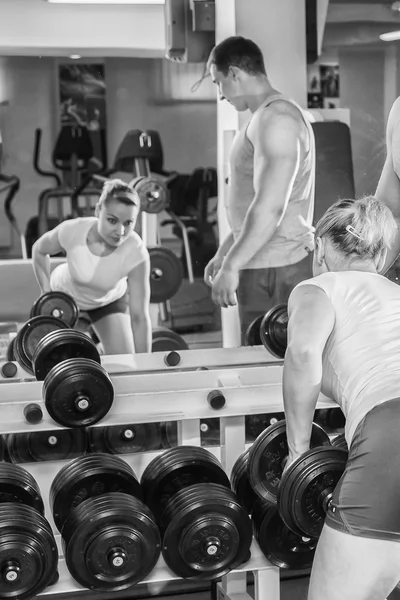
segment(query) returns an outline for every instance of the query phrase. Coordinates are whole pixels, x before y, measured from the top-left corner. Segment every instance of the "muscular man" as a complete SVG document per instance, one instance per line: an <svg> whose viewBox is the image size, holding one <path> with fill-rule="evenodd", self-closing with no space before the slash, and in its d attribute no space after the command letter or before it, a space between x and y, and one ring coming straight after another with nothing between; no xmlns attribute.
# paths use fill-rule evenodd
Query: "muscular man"
<svg viewBox="0 0 400 600"><path fill-rule="evenodd" d="M250 110L251 116L235 137L230 158L230 190L226 208L232 232L223 242L205 270L205 282L212 286L213 300L222 307L236 304L236 291L239 308L243 341L247 327L253 320L276 304L287 302L290 293L296 284L311 276L311 259L308 254L313 248L312 222L314 206L315 144L312 128L299 106L272 87L267 77L261 50L255 43L242 37L229 37L214 48L209 59L209 71L222 99L226 99L240 112Z"/></svg>
<svg viewBox="0 0 400 600"><path fill-rule="evenodd" d="M383 170L380 178L376 192L376 197L385 203L391 210L398 226L400 222L400 131L399 127L400 123L400 96L394 103L390 112L387 125L386 137L387 155ZM395 262L400 253L400 234L398 233L392 246L388 251L384 267L382 272L386 273Z"/></svg>

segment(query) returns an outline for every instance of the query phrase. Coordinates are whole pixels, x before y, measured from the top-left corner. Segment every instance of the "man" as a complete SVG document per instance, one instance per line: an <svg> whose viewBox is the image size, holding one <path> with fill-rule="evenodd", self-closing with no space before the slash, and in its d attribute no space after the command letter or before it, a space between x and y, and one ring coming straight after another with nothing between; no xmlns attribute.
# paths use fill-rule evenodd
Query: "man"
<svg viewBox="0 0 400 600"><path fill-rule="evenodd" d="M400 121L400 96L394 103L390 112L387 124L386 138L387 156L378 185L375 196L387 205L391 210L398 225L400 224L400 131L399 127ZM400 253L400 234L398 233L394 243L387 253L386 261L382 271L383 274L387 273L390 279L396 279L396 274L389 271L396 261Z"/></svg>
<svg viewBox="0 0 400 600"><path fill-rule="evenodd" d="M285 97L270 85L260 48L251 40L237 36L226 39L213 49L208 62L209 71L222 99L229 101L239 112L250 110L252 116L236 135L230 158L230 192L226 207L232 233L225 239L205 270L205 282L212 287L213 301L223 307L236 304L236 291L239 308L243 343L247 327L254 319L279 303L286 303L291 292L297 283L312 276L310 252L313 248L312 222L314 207L315 158L315 142L311 126L296 103Z"/></svg>

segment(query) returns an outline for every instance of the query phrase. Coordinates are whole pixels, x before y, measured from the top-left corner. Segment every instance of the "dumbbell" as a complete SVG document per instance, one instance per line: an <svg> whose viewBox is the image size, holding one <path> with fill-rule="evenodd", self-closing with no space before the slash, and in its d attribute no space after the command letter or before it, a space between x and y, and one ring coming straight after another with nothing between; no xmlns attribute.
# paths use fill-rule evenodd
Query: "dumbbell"
<svg viewBox="0 0 400 600"><path fill-rule="evenodd" d="M162 554L167 565L179 577L190 579L214 580L229 572L250 558L250 547L252 539L251 521L243 508L230 488L230 482L219 461L206 449L193 446L182 446L169 449L152 460L143 473L141 480L142 489L145 501L156 517L162 536Z"/></svg>
<svg viewBox="0 0 400 600"><path fill-rule="evenodd" d="M261 499L277 505L277 500L278 490L283 471L288 455L288 447L286 433L286 420L280 420L266 428L256 439L250 448L248 463L248 474L250 483L254 491ZM310 447L330 446L330 438L323 428L313 422L312 429Z"/></svg>
<svg viewBox="0 0 400 600"><path fill-rule="evenodd" d="M43 381L42 393L48 413L58 423L66 427L86 427L94 424L101 420L108 412L112 405L114 397L114 390L113 385L106 371L101 365L100 355L93 341L82 332L70 329L65 330L53 331L39 341L33 353L32 360L33 369L37 380Z"/></svg>
<svg viewBox="0 0 400 600"><path fill-rule="evenodd" d="M44 516L44 505L37 483L30 473L18 465L3 463L0 466L0 598L9 599L28 600L34 597L58 580L58 549L50 525Z"/></svg>
<svg viewBox="0 0 400 600"><path fill-rule="evenodd" d="M345 434L344 433L338 435L334 438L331 441L331 445L336 448L338 448L344 450L348 453L348 446L345 438Z"/></svg>
<svg viewBox="0 0 400 600"><path fill-rule="evenodd" d="M74 459L59 471L51 484L50 493L50 503L56 527L61 534L66 564L73 578L85 588L98 591L119 591L128 589L144 579L154 568L160 555L160 535L152 513L142 501L142 492L139 482L130 466L121 458L104 454L94 454Z"/></svg>
<svg viewBox="0 0 400 600"><path fill-rule="evenodd" d="M250 441L253 442L266 428L280 420L283 420L285 417L284 412L274 412L276 413L271 413L259 415L245 415L245 421L246 441Z"/></svg>
<svg viewBox="0 0 400 600"><path fill-rule="evenodd" d="M151 290L150 303L163 303L172 298L177 293L181 286L183 279L183 269L181 261L173 251L168 248L161 246L148 247L150 259L150 288Z"/></svg>
<svg viewBox="0 0 400 600"><path fill-rule="evenodd" d="M101 427L94 427L89 429L89 446L92 452L98 452L110 454L126 454L156 450L160 448L161 444L161 428L159 423L144 423L142 424L132 424Z"/></svg>
<svg viewBox="0 0 400 600"><path fill-rule="evenodd" d="M287 346L287 336L288 316L286 304L279 304L272 308L264 315L259 316L251 323L246 332L245 341L245 345L262 345L274 356L281 359L284 358Z"/></svg>
<svg viewBox="0 0 400 600"><path fill-rule="evenodd" d="M57 291L51 291L41 295L34 303L31 309L30 318L38 316L53 316L65 322L69 327L74 328L79 318L79 310L73 298L69 295L63 292Z"/></svg>
<svg viewBox="0 0 400 600"><path fill-rule="evenodd" d="M177 366L180 362L179 350L187 350L189 347L185 340L177 332L165 327L155 327L152 332L152 352L168 352L164 359L168 367L169 366Z"/></svg>
<svg viewBox="0 0 400 600"><path fill-rule="evenodd" d="M249 450L245 450L237 459L232 469L231 478L232 488L235 492L239 501L251 517L254 535L259 545L261 550L268 560L283 569L294 570L303 570L311 568L317 543L315 539L297 535L286 526L279 513L278 507L270 502L261 500L255 493L250 484L247 471L248 467Z"/></svg>
<svg viewBox="0 0 400 600"><path fill-rule="evenodd" d="M345 469L348 457L347 451L339 447L326 447L312 448L297 459L287 468L281 479L278 496L279 513L288 528L298 535L313 538L318 538L321 532L334 490Z"/></svg>
<svg viewBox="0 0 400 600"><path fill-rule="evenodd" d="M9 460L13 463L28 463L45 461L62 460L71 459L86 453L88 446L87 430L80 428L74 429L62 429L47 431L35 431L29 432L8 434L6 441L6 449Z"/></svg>

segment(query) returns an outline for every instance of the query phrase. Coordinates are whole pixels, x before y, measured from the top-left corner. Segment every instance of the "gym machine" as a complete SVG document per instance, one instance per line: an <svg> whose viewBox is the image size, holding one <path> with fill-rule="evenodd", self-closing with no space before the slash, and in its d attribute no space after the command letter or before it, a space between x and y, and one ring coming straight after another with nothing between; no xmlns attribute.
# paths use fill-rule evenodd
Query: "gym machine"
<svg viewBox="0 0 400 600"><path fill-rule="evenodd" d="M2 158L3 147L1 133L0 131L0 194L6 194L4 201L4 208L5 214L12 227L16 232L21 241L22 257L26 259L27 254L24 236L20 231L14 214L12 208L13 201L20 188L20 179L16 176L8 176L1 172Z"/></svg>

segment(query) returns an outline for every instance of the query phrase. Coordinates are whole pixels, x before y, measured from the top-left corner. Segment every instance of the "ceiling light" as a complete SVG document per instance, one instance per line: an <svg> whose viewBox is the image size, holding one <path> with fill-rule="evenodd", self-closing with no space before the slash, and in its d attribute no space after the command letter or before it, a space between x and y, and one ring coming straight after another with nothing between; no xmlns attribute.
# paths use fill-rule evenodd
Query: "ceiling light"
<svg viewBox="0 0 400 600"><path fill-rule="evenodd" d="M50 3L69 4L93 4L98 5L102 4L115 5L119 4L132 5L160 5L165 3L165 0L46 0Z"/></svg>
<svg viewBox="0 0 400 600"><path fill-rule="evenodd" d="M82 58L81 55L77 54L71 54L69 57L69 58L74 60L78 60Z"/></svg>
<svg viewBox="0 0 400 600"><path fill-rule="evenodd" d="M390 42L391 41L399 40L400 38L400 30L396 30L398 31L394 31L386 33L381 34L379 37L382 41Z"/></svg>

